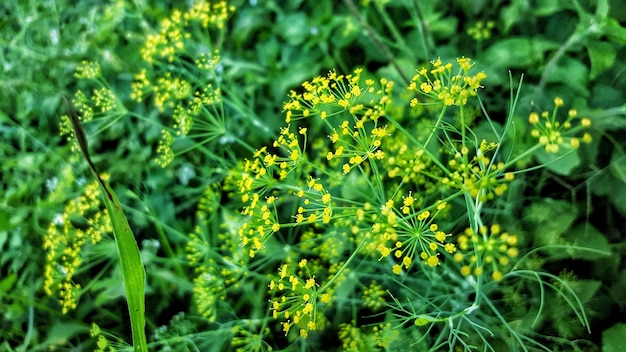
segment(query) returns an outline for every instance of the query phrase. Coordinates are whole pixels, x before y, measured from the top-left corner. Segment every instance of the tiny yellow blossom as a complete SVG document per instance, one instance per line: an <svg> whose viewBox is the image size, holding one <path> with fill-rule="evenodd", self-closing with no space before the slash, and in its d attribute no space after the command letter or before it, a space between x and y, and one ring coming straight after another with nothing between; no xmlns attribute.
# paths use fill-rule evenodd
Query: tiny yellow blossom
<svg viewBox="0 0 626 352"><path fill-rule="evenodd" d="M555 97L554 100L554 105L557 107L561 107L564 103L563 99L559 97Z"/></svg>

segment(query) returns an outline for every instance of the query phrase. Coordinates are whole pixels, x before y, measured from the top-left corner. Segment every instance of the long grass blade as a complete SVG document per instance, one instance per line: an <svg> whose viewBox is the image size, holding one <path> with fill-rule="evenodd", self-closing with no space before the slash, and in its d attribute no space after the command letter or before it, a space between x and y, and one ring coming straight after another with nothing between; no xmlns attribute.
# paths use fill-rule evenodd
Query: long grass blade
<svg viewBox="0 0 626 352"><path fill-rule="evenodd" d="M138 246L118 198L108 183L101 178L94 165L89 154L86 135L81 125L76 112L68 97L64 97L64 102L77 140L82 153L99 183L105 196L105 205L111 220L120 261L131 323L133 347L136 352L148 352L145 332L145 270L140 257Z"/></svg>

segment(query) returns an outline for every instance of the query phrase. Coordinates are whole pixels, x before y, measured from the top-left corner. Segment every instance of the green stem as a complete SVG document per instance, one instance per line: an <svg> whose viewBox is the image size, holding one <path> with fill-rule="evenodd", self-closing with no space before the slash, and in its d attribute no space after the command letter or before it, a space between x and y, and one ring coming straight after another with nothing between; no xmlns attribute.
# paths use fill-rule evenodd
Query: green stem
<svg viewBox="0 0 626 352"><path fill-rule="evenodd" d="M538 143L513 159L506 162L504 167L505 169L513 165L518 161L525 158L534 153L539 149L543 147L542 145ZM519 173L532 171L546 166L547 165L538 165L538 166L522 170L517 171L513 172L516 174Z"/></svg>
<svg viewBox="0 0 626 352"><path fill-rule="evenodd" d="M393 21L385 10L383 6L380 1L375 1L374 3L383 21L391 33L395 43L413 63L415 60L412 50L408 46L405 41L403 36L400 34Z"/></svg>
<svg viewBox="0 0 626 352"><path fill-rule="evenodd" d="M423 146L424 149L426 149L431 140L434 136L436 133L436 131L440 124L446 111L447 107L444 105L432 129L431 133L427 139Z"/></svg>
<svg viewBox="0 0 626 352"><path fill-rule="evenodd" d="M178 258L179 256L173 250L168 237L160 221L152 221L155 225L159 239L161 244L163 244L163 248L168 258ZM179 260L175 260L173 261L176 272L180 277L184 277L186 274ZM147 207L149 212L153 219L158 219L158 216L155 211L153 206L150 203Z"/></svg>
<svg viewBox="0 0 626 352"><path fill-rule="evenodd" d="M357 247L350 256L332 278L317 291L318 295L319 294L323 292L330 287L333 282L337 279L348 266L350 263L356 256L368 237L365 235Z"/></svg>
<svg viewBox="0 0 626 352"><path fill-rule="evenodd" d="M374 42L375 45L380 49L383 54L389 61L394 67L398 73L407 85L410 83L410 80L403 72L394 56L389 49L380 39L377 34L372 27L368 25L360 15L356 6L352 0L344 0L344 2L348 7L350 11L355 18L363 27Z"/></svg>
<svg viewBox="0 0 626 352"><path fill-rule="evenodd" d="M425 55L425 61L429 61L432 57L430 45L428 43L427 39L430 34L430 31L422 13L417 0L413 0L412 3L416 14L418 18L418 30L419 30L423 48Z"/></svg>
<svg viewBox="0 0 626 352"><path fill-rule="evenodd" d="M428 150L426 148L426 144L423 144L417 140L414 135L405 129L400 123L393 119L389 118L388 121L396 128L400 131L404 133L405 136L413 143L417 146L422 148L424 151L436 165L448 175L451 173L446 166L433 154ZM439 116L443 116L443 113Z"/></svg>
<svg viewBox="0 0 626 352"><path fill-rule="evenodd" d="M548 77L553 70L556 65L561 57L573 46L580 42L586 37L594 31L589 27L581 32L576 32L571 35L568 39L563 46L561 46L553 56L545 67L541 77L539 83L535 89L534 94L534 100L537 101L547 82Z"/></svg>

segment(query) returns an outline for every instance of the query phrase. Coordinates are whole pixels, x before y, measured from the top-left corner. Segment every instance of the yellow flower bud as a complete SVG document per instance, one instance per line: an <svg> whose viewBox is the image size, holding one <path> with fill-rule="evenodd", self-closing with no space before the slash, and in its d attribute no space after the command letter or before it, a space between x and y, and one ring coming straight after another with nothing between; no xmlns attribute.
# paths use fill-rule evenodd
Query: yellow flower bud
<svg viewBox="0 0 626 352"><path fill-rule="evenodd" d="M556 107L560 107L561 106L564 104L563 99L559 97L555 97L554 100L554 104Z"/></svg>

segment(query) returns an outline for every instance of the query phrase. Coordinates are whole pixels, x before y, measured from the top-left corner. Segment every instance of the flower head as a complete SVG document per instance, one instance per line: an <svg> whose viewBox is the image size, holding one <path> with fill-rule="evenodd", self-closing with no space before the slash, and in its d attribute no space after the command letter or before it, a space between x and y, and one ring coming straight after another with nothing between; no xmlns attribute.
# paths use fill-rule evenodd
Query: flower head
<svg viewBox="0 0 626 352"><path fill-rule="evenodd" d="M517 248L518 240L517 235L502 231L499 224L494 224L489 227L485 226L480 228L478 233L468 227L464 233L458 236L457 241L457 246L459 250L454 256L454 260L463 264L461 268L461 273L466 276L473 275L478 276L490 272L491 276L494 281L500 281L514 259L518 257L519 252Z"/></svg>
<svg viewBox="0 0 626 352"><path fill-rule="evenodd" d="M477 95L477 90L482 87L480 83L486 76L483 72L479 72L472 76L468 73L473 65L470 59L463 57L456 59L459 70L454 74L452 73L453 63L443 63L439 58L430 62L431 66L430 70L426 68L419 69L412 79L408 89L431 98L436 101L440 101L447 106L455 105L462 106L466 104L469 98Z"/></svg>
<svg viewBox="0 0 626 352"><path fill-rule="evenodd" d="M544 111L540 114L536 112L529 113L528 121L532 128L531 132L531 136L538 139L539 143L544 146L546 152L551 153L558 153L563 147L577 149L580 144L580 139L571 135L578 130L590 127L592 121L588 118L579 118L576 109L570 109L564 121L560 120L558 116L559 108L563 106L564 102L562 98L556 97L554 100L554 108L552 112ZM582 138L583 143L591 143L591 135L585 131ZM574 126L573 122L579 120L579 126Z"/></svg>

